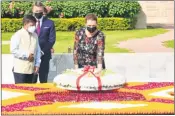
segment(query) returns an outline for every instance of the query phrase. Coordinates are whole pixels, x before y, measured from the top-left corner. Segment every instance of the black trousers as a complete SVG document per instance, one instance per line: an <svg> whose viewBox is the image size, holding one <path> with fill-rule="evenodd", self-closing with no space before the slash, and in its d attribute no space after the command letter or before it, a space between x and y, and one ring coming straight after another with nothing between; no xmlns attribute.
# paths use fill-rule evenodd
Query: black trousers
<svg viewBox="0 0 175 116"><path fill-rule="evenodd" d="M33 75L34 74L25 74L17 73L13 72L15 81L15 84L19 84L22 83L20 84L25 83L32 83Z"/></svg>
<svg viewBox="0 0 175 116"><path fill-rule="evenodd" d="M49 70L49 66L50 58L43 56L41 58L41 62L39 71L39 75L35 74L32 82L34 83L38 83L37 82L38 76L39 78L40 83L47 83Z"/></svg>

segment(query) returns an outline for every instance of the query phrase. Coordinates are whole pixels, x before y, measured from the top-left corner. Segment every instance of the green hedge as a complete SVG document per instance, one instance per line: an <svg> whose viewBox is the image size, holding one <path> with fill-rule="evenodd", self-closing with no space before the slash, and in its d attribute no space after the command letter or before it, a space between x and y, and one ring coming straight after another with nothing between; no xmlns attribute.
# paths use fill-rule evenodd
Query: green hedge
<svg viewBox="0 0 175 116"><path fill-rule="evenodd" d="M134 29L135 24L136 20L129 18L99 18L98 21L98 28L101 30L121 30ZM63 18L52 18L51 21L52 19L55 23L56 32L57 31L74 31L84 26L85 21L84 18L67 18L69 19ZM22 24L22 19L13 19L15 18L10 19L6 18L2 18L1 27L1 31L4 32L14 32L21 28Z"/></svg>
<svg viewBox="0 0 175 116"><path fill-rule="evenodd" d="M46 5L44 6L51 6L53 10L47 15L51 18L58 18L60 13L62 12L64 14L65 18L72 18L79 17L83 17L89 13L93 13L97 15L99 17L134 17L140 11L141 7L139 3L137 1L133 0L119 0L115 1L113 0L109 1L102 0L104 1L99 0L91 1L90 0L86 1L62 1L58 1L54 0L49 2L48 1L42 2ZM23 17L25 13L26 14L31 13L32 3L34 2L30 2L31 0L27 2L23 1L18 1L14 2L14 8L10 10L9 9L9 2L6 2L2 1L1 4L2 4L1 9L1 17L4 18L16 18ZM23 12L22 14L20 13Z"/></svg>

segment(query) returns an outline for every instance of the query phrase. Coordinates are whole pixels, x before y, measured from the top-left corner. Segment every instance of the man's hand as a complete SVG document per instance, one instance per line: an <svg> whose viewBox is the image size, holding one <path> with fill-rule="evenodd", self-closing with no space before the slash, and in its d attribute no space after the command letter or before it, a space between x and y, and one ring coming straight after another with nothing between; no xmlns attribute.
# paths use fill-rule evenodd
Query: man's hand
<svg viewBox="0 0 175 116"><path fill-rule="evenodd" d="M32 62L34 61L34 55L31 53L30 52L28 59L31 63Z"/></svg>
<svg viewBox="0 0 175 116"><path fill-rule="evenodd" d="M39 71L39 67L36 67L35 65L34 70L34 72L36 75Z"/></svg>
<svg viewBox="0 0 175 116"><path fill-rule="evenodd" d="M54 53L54 49L52 47L51 52L52 53Z"/></svg>
<svg viewBox="0 0 175 116"><path fill-rule="evenodd" d="M43 50L42 52L41 50L41 56L45 55L44 54Z"/></svg>

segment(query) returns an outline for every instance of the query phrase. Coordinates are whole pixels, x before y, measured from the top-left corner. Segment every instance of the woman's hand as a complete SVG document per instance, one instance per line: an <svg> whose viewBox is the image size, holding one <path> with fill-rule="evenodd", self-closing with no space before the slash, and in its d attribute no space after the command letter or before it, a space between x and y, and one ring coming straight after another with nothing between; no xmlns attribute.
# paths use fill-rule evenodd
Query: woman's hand
<svg viewBox="0 0 175 116"><path fill-rule="evenodd" d="M100 76L102 69L101 68L97 68L94 72L94 73L96 76Z"/></svg>
<svg viewBox="0 0 175 116"><path fill-rule="evenodd" d="M95 69L95 74L98 76L100 76L102 69L102 64L98 64L96 70Z"/></svg>
<svg viewBox="0 0 175 116"><path fill-rule="evenodd" d="M78 65L74 65L76 66L73 68L78 69Z"/></svg>

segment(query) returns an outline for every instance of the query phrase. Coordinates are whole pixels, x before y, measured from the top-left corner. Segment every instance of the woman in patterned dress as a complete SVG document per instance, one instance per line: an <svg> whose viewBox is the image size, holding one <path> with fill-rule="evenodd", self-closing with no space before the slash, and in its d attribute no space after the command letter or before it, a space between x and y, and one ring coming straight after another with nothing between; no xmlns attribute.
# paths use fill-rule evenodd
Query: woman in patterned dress
<svg viewBox="0 0 175 116"><path fill-rule="evenodd" d="M85 27L82 28L75 33L74 49L73 51L74 57L74 61L75 69L79 68L83 68L83 67L88 65L93 66L94 66L97 68L97 72L99 72L103 69L105 69L104 56L105 42L105 38L104 33L97 29L97 19L96 15L92 14L88 14L85 18L86 23Z"/></svg>

